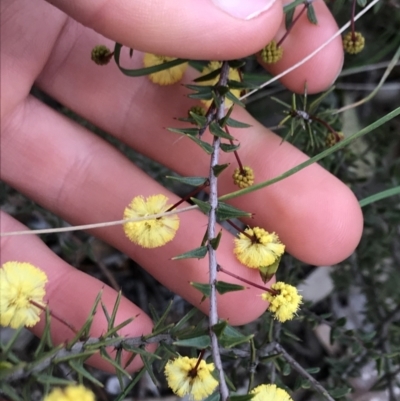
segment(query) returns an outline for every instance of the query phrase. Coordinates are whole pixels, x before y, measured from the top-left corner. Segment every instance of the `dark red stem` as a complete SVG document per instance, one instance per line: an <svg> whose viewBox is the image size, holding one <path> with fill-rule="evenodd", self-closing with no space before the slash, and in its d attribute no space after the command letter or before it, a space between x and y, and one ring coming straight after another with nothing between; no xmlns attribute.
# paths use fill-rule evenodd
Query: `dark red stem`
<svg viewBox="0 0 400 401"><path fill-rule="evenodd" d="M237 274L232 273L229 271L225 270L222 266L218 265L216 270L224 273L236 279L241 281L254 287L262 290L268 292L273 295L277 295L279 294L278 291L265 287L255 283L243 278L236 275Z"/></svg>
<svg viewBox="0 0 400 401"><path fill-rule="evenodd" d="M209 184L208 179L205 183L200 186L196 188L187 195L181 199L176 203L169 208L166 212L169 212L173 210L179 206L181 204L197 194L202 190L206 188Z"/></svg>
<svg viewBox="0 0 400 401"><path fill-rule="evenodd" d="M288 28L284 35L279 41L277 44L277 47L281 46L283 42L289 34L292 29L297 22L305 11L306 11L309 5L309 4L308 0L304 5L302 9L298 15L294 18L291 24Z"/></svg>
<svg viewBox="0 0 400 401"><path fill-rule="evenodd" d="M66 321L61 317L57 315L54 311L49 310L50 315L57 320L66 326L72 331L76 334L78 333L78 330L71 324ZM46 310L46 308L36 302L32 300L30 300L30 303L45 312Z"/></svg>

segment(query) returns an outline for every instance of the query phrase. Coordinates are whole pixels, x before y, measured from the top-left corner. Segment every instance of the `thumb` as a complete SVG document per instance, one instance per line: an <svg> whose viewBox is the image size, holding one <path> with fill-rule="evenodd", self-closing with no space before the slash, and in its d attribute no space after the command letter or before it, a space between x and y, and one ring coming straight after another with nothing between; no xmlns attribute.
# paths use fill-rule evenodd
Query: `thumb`
<svg viewBox="0 0 400 401"><path fill-rule="evenodd" d="M115 41L137 50L163 55L185 58L218 60L240 58L257 52L273 38L279 28L283 15L281 0L151 0L92 0L88 1L74 0L47 0L51 3L84 25Z"/></svg>

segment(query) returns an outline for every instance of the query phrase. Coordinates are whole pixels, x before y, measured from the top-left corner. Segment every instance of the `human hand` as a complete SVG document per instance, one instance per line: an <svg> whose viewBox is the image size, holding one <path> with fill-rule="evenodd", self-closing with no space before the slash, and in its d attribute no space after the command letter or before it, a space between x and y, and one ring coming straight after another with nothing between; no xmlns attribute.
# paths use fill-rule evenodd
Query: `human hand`
<svg viewBox="0 0 400 401"><path fill-rule="evenodd" d="M196 145L169 132L163 128L177 125L173 118L185 115L194 102L186 97L187 89L179 85L161 88L150 83L146 77L133 79L122 75L114 63L101 68L90 61L89 52L95 45L117 41L135 49L166 55L199 59L228 59L241 57L257 52L282 29L282 4L277 0L264 12L250 20L235 18L215 6L211 0L110 1L51 1L58 9L42 0L3 0L1 4L2 18L2 164L1 173L3 181L72 224L83 224L121 219L124 209L134 196L165 193L173 203L179 199L148 177L109 144L28 95L33 83L61 103L133 148L183 175L208 175L209 159ZM362 218L358 202L346 186L318 165L313 165L274 185L232 201L233 205L255 214L250 223L278 233L288 252L305 262L317 265L336 263L348 256L358 243L362 228ZM11 260L27 261L44 270L49 277L46 300L53 311L78 327L84 322L100 289L104 287L102 300L110 311L117 293L99 281L73 268L54 254L36 236L2 237L1 263ZM195 211L181 215L181 225L174 240L165 246L150 251L131 244L120 226L93 230L93 234L130 256L166 286L207 313L208 303L199 304L201 294L189 285L189 281L207 282L207 259L172 261L171 257L199 246L208 220L202 213ZM308 159L304 154L256 122L245 110L237 109L235 118L252 124L250 129L231 131L241 144L240 157L254 168L259 182L274 177ZM284 43L285 57L274 68L274 74L299 60L326 40L338 29L323 1L314 2L320 26L312 26L304 17ZM302 91L306 80L309 92L317 92L329 87L339 72L343 58L340 38L282 81L290 90ZM234 324L243 324L257 318L265 309L265 302L258 297L259 289L248 290L218 297L219 315ZM120 331L121 335L134 337L151 331L152 321L136 306L123 298L116 324L138 314L136 319ZM251 281L259 281L258 272L239 265L233 254L232 235L224 231L218 253L219 264ZM63 324L53 320L52 331L54 342L61 342L73 335ZM236 190L231 181L232 166L219 179L220 195ZM24 227L3 212L1 222L1 232L20 230ZM92 336L99 336L107 323L99 312L92 327ZM242 8L245 2L220 0L219 5L235 4ZM131 62L138 68L142 64L137 50ZM43 319L32 330L39 336L44 326ZM255 0L254 4L265 9L266 0ZM245 15L255 12L247 0ZM223 153L221 163L231 161L231 156ZM99 358L93 361L101 368L108 368ZM136 357L130 368L136 369L141 363ZM188 82L195 74L189 71L184 79Z"/></svg>

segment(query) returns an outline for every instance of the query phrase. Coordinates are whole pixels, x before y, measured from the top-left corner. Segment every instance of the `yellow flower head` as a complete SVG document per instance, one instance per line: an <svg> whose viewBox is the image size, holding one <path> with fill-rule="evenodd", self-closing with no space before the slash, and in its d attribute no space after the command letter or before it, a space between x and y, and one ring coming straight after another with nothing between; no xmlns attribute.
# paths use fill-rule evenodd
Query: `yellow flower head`
<svg viewBox="0 0 400 401"><path fill-rule="evenodd" d="M269 233L263 229L258 227L253 228L246 228L243 233L239 233L239 237L234 240L235 245L234 252L238 260L243 264L251 268L258 268L272 265L276 261L281 257L286 247L280 241L278 237L275 233Z"/></svg>
<svg viewBox="0 0 400 401"><path fill-rule="evenodd" d="M270 384L266 385L265 384L257 386L250 392L256 395L252 399L252 401L293 401L292 399L286 391L278 387L274 384Z"/></svg>
<svg viewBox="0 0 400 401"><path fill-rule="evenodd" d="M222 62L216 61L211 61L203 70L201 76L204 76L222 67ZM241 80L239 72L237 69L230 68L228 78L232 81L236 81L240 82ZM211 86L216 85L219 79L219 75L213 79L207 80L209 81L198 82L197 85ZM233 89L230 91L235 97L240 98L241 89ZM230 100L225 98L225 107L227 108L231 107L233 102ZM201 100L202 103L207 107L211 106L212 100Z"/></svg>
<svg viewBox="0 0 400 401"><path fill-rule="evenodd" d="M12 328L17 328L23 325L30 327L34 326L40 319L39 316L42 310L38 307L32 304L32 302L45 307L43 300L45 293L45 284L48 280L46 275L43 271L29 263L11 261L3 264L0 270L0 324L3 326L9 326Z"/></svg>
<svg viewBox="0 0 400 401"><path fill-rule="evenodd" d="M198 358L179 357L171 361L168 362L165 367L165 373L168 385L176 395L182 397L188 394L190 398L196 401L199 401L213 393L218 384L212 375L214 368L214 363L207 363L203 360L200 361L196 369L195 368L198 362Z"/></svg>
<svg viewBox="0 0 400 401"><path fill-rule="evenodd" d="M123 225L124 231L128 238L133 242L145 248L156 248L164 245L173 239L179 227L179 217L176 215L169 215L163 217L135 222L128 222ZM167 204L168 198L161 194L151 196L145 199L140 195L134 198L124 212L123 218L128 219L142 217L162 213L168 210L171 205Z"/></svg>
<svg viewBox="0 0 400 401"><path fill-rule="evenodd" d="M293 319L300 306L302 302L302 296L298 294L297 288L283 282L277 282L271 286L271 289L276 291L278 293L276 295L266 292L262 294L262 299L271 303L267 309L273 313L274 313L276 319L282 322Z"/></svg>
<svg viewBox="0 0 400 401"><path fill-rule="evenodd" d="M95 401L95 396L93 392L86 388L82 385L69 385L63 389L59 388L55 388L45 397L43 401Z"/></svg>
<svg viewBox="0 0 400 401"><path fill-rule="evenodd" d="M277 62L282 58L283 54L283 49L281 46L277 46L277 41L273 40L265 46L261 51L261 57L264 62L268 64L272 64Z"/></svg>
<svg viewBox="0 0 400 401"><path fill-rule="evenodd" d="M365 39L363 35L359 32L348 32L343 38L343 47L345 51L346 52L350 54L356 54L362 51L365 45Z"/></svg>
<svg viewBox="0 0 400 401"><path fill-rule="evenodd" d="M235 169L232 177L234 182L238 187L242 189L250 186L254 184L254 172L252 168L248 166L243 166L243 170L239 167Z"/></svg>
<svg viewBox="0 0 400 401"><path fill-rule="evenodd" d="M154 73L148 75L149 78L153 83L161 85L171 85L181 80L187 68L187 63L183 63L171 68L170 68ZM144 67L150 67L162 64L176 59L172 57L161 56L148 53L145 53L143 60Z"/></svg>

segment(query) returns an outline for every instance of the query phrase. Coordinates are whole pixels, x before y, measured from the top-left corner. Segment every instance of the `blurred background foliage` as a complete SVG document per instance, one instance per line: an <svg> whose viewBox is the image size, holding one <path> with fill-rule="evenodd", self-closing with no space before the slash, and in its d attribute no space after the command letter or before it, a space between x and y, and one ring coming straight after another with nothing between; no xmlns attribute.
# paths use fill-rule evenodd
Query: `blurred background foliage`
<svg viewBox="0 0 400 401"><path fill-rule="evenodd" d="M305 265L285 254L277 278L299 285L306 302L295 321L279 325L266 314L255 322L239 329L244 334L254 334L254 347L262 351L273 341L278 341L297 362L327 388L333 391L336 398L357 401L394 401L400 398L400 196L394 196L363 207L365 226L361 242L354 254L337 266L323 267ZM387 65L400 45L400 0L382 0L355 25L367 39L365 49L358 55L346 56L343 70L334 87L313 112L347 137L400 106L400 65L396 66L375 97L361 106L333 116L330 111L362 99L376 87ZM148 313L150 303L160 315L166 308L170 300L174 300L167 322L176 322L192 308L183 300L162 286L133 261L115 249L84 232L77 232L43 235L42 239L59 256L77 268L123 291L124 295ZM349 186L360 200L375 193L400 185L400 119L396 118L321 162L324 166ZM325 140L329 131L319 123L311 122L310 128L314 141L311 145L309 133L300 118L295 120L295 135L291 135L290 121L283 126L278 126L288 113L282 102L292 105L293 95L278 82L260 91L247 101L246 107L256 118L311 156L326 148ZM308 401L322 399L310 387L310 382L295 371L282 354L276 352L258 360L230 355L224 356L226 372L237 389L245 391L250 383L256 384L274 381L292 390L294 400ZM192 189L164 177L174 173L134 151L107 133L103 132L34 87L31 93L111 143L147 173L182 197ZM1 182L0 201L3 209L32 229L64 227L68 224ZM159 384L156 388L145 374L129 396L145 398L171 396L162 374L155 370ZM100 400L113 400L119 394L119 386L115 376L91 370L105 385L104 389L95 389ZM340 26L350 18L351 2L345 0L328 1ZM27 361L38 340L25 331L18 345L18 354ZM250 57L244 71L246 78L265 81L268 74ZM296 95L296 108L303 111L305 97ZM6 341L10 334L10 330L0 329L1 340ZM319 95L306 97L309 106ZM189 353L186 348L178 350L183 354ZM194 321L202 320L199 313ZM242 347L249 350L249 343Z"/></svg>

